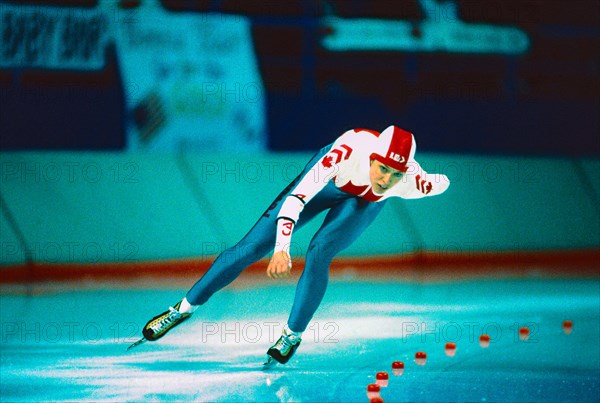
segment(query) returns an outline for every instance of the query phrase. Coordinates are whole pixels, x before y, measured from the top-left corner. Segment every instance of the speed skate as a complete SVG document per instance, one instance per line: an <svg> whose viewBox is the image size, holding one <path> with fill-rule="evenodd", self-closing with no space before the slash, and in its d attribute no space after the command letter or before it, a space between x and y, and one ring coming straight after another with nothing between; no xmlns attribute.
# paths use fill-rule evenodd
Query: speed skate
<svg viewBox="0 0 600 403"><path fill-rule="evenodd" d="M269 369L276 365L277 363L286 364L294 354L301 342L301 332L293 332L287 325L282 329L282 334L278 340L267 352L267 360L263 365L263 369Z"/></svg>
<svg viewBox="0 0 600 403"><path fill-rule="evenodd" d="M181 301L171 307L166 311L154 317L147 322L142 331L143 337L132 344L127 348L127 351L147 341L155 341L164 336L169 331L186 320L191 317L191 313L181 312L179 310L181 306Z"/></svg>

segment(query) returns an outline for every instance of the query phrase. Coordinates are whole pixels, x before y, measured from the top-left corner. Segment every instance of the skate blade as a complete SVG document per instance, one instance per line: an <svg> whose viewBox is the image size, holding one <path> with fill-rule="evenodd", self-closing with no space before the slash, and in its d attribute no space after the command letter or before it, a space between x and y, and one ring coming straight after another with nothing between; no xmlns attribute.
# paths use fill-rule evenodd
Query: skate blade
<svg viewBox="0 0 600 403"><path fill-rule="evenodd" d="M142 338L138 340L132 344L127 348L127 352L128 351L141 344L147 341L148 340L143 337Z"/></svg>
<svg viewBox="0 0 600 403"><path fill-rule="evenodd" d="M278 362L273 358L273 357L269 356L267 357L267 361L263 363L263 367L262 368L263 370L267 370L272 368L276 366Z"/></svg>

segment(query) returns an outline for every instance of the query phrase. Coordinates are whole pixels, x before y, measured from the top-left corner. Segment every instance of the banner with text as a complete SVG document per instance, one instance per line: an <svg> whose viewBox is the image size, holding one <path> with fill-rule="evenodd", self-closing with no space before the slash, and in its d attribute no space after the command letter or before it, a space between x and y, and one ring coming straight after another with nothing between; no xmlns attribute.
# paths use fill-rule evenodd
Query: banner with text
<svg viewBox="0 0 600 403"><path fill-rule="evenodd" d="M132 150L166 151L193 150L218 150L252 152L266 149L265 96L252 42L250 22L246 17L233 15L190 13L173 13L164 9L157 0L144 1L136 8L124 10L113 0L101 0L96 8L36 6L17 6L0 2L0 31L3 39L0 51L0 69L44 69L49 75L54 71L98 71L106 66L106 49L109 44L115 44L124 89L128 116L127 135L127 149Z"/></svg>
<svg viewBox="0 0 600 403"><path fill-rule="evenodd" d="M128 106L132 112L128 143L129 148L134 150L193 149L256 151L266 149L265 96L252 43L250 21L244 16L216 14L188 14L167 12L157 3L145 1L141 7L118 16L115 26L115 35L124 81L127 91Z"/></svg>
<svg viewBox="0 0 600 403"><path fill-rule="evenodd" d="M88 9L48 7L29 7L0 4L0 32L2 36L2 47L0 53L0 68L6 68L37 67L51 69L99 70L104 66L105 60L104 52L106 45L110 40L109 21L105 11L98 9Z"/></svg>

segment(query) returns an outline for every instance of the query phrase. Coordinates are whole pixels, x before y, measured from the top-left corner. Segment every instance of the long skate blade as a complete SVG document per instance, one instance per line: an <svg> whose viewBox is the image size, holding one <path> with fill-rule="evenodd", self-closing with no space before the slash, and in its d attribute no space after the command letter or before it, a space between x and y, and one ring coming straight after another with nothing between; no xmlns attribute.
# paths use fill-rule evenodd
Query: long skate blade
<svg viewBox="0 0 600 403"><path fill-rule="evenodd" d="M128 351L133 348L147 341L148 340L144 338L146 337L142 337L142 338L138 340L132 344L127 348L127 352Z"/></svg>
<svg viewBox="0 0 600 403"><path fill-rule="evenodd" d="M267 370L272 368L276 366L278 362L273 358L273 357L269 356L267 357L267 361L263 363L263 367L262 368L263 370Z"/></svg>

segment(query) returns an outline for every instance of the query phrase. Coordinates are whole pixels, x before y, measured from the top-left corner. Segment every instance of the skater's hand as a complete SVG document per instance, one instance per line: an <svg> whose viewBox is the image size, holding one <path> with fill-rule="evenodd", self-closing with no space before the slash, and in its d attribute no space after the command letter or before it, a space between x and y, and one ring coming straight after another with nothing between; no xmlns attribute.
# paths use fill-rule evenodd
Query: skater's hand
<svg viewBox="0 0 600 403"><path fill-rule="evenodd" d="M285 251L281 251L274 253L269 263L267 270L267 274L269 278L274 279L284 278L289 276L292 265L290 255Z"/></svg>

